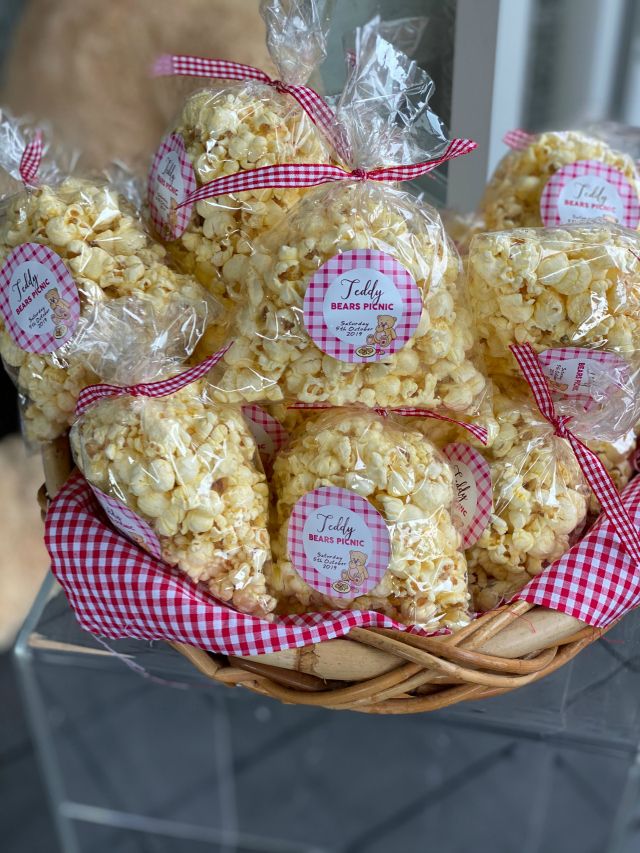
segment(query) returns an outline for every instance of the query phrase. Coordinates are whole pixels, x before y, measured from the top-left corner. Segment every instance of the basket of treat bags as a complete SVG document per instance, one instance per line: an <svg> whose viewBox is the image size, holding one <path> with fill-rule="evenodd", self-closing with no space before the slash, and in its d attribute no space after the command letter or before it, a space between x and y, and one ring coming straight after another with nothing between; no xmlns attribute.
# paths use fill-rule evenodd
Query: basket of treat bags
<svg viewBox="0 0 640 853"><path fill-rule="evenodd" d="M189 78L191 90L152 159L144 208L138 210L129 181L78 176L33 128L6 115L0 123L4 168L17 182L5 198L0 233L2 291L0 353L20 392L25 437L42 448L45 471L46 542L55 574L83 628L101 637L168 641L207 677L289 702L374 713L413 713L498 694L530 683L561 667L640 601L640 479L633 479L636 424L640 422L640 198L635 161L598 136L574 132L509 135L512 150L498 167L474 218L443 217L405 183L474 150L470 139L452 139L428 105L434 82L393 44L393 28L375 19L357 31L343 92L328 103L306 83L325 55L327 24L319 2L264 0L261 6L278 80L253 67L192 56L163 56L155 65L156 76Z"/></svg>

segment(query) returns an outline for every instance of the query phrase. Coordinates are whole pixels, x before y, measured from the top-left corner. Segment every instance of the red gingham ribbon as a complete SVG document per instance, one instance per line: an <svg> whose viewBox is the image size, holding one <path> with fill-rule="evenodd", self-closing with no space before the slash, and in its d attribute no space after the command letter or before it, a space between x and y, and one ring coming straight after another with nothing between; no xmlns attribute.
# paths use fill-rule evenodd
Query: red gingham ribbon
<svg viewBox="0 0 640 853"><path fill-rule="evenodd" d="M150 383L143 383L126 386L116 386L104 383L89 386L80 392L76 405L76 416L82 415L89 407L103 398L124 396L161 397L174 393L205 375L224 355L228 351L232 344L230 343L197 365L171 378Z"/></svg>
<svg viewBox="0 0 640 853"><path fill-rule="evenodd" d="M568 427L569 417L557 415L548 385L537 356L530 344L510 346L523 375L529 385L542 415L554 427L556 435L568 440L574 452L583 474L615 531L631 557L640 563L640 533L624 507L620 495L604 465L595 452L589 449Z"/></svg>
<svg viewBox="0 0 640 853"><path fill-rule="evenodd" d="M39 169L43 153L43 140L41 131L37 130L33 140L26 145L19 164L19 171L21 179L26 186L33 185Z"/></svg>
<svg viewBox="0 0 640 853"><path fill-rule="evenodd" d="M535 135L520 129L515 129L504 134L503 141L506 145L515 150L523 150L531 144L535 137Z"/></svg>
<svg viewBox="0 0 640 853"><path fill-rule="evenodd" d="M319 94L309 87L302 85L291 85L272 78L260 69L246 64L187 55L172 55L166 54L158 57L151 70L154 76L185 76L244 81L254 80L273 87L276 91L291 95L314 123L322 130L340 154L344 155L341 143L335 132L335 117L333 111Z"/></svg>
<svg viewBox="0 0 640 853"><path fill-rule="evenodd" d="M394 182L414 179L431 171L447 161L470 152L477 148L477 143L468 139L452 139L443 154L436 158L415 164L376 168L371 170L357 169L349 171L337 166L325 164L284 164L267 166L250 170L240 171L234 174L222 177L204 185L189 195L177 208L181 208L198 201L227 194L267 188L309 187L337 181L370 180L384 182Z"/></svg>
<svg viewBox="0 0 640 853"><path fill-rule="evenodd" d="M394 414L402 416L413 416L430 418L452 423L466 430L479 440L486 445L488 440L488 430L482 426L457 420L437 413L431 410L411 407L399 407L394 409L380 408L374 408L373 411L386 418L389 414ZM328 404L320 404L294 403L287 407L291 409L327 409L335 408Z"/></svg>

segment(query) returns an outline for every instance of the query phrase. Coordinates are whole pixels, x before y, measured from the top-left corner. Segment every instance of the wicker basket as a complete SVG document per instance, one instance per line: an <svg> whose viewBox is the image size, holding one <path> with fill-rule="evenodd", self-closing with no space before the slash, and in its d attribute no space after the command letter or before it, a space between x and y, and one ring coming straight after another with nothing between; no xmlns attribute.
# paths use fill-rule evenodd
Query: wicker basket
<svg viewBox="0 0 640 853"><path fill-rule="evenodd" d="M536 681L559 668L605 632L562 613L520 602L486 613L453 635L428 638L392 630L365 628L352 628L348 637L266 655L246 657L227 657L182 644L171 644L208 678L229 686L241 685L258 693L289 703L381 714L401 714L435 710L464 701L495 696ZM45 507L69 476L72 466L67 439L49 444L43 451L45 482L40 494L41 506Z"/></svg>

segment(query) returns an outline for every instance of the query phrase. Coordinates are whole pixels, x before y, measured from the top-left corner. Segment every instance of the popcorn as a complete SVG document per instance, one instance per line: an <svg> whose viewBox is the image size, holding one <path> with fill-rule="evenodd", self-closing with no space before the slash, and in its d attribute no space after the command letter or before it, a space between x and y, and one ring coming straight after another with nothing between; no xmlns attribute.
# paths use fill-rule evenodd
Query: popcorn
<svg viewBox="0 0 640 853"><path fill-rule="evenodd" d="M465 551L475 609L483 611L491 609L512 596L569 548L586 518L589 491L568 442L554 435L552 428L526 399L520 397L516 384L506 380L495 388L493 402L497 432L490 447L480 449L490 466L493 486L493 511L490 523L476 543ZM419 430L441 447L452 441L479 445L461 428L423 419Z"/></svg>
<svg viewBox="0 0 640 853"><path fill-rule="evenodd" d="M20 349L0 322L0 353L26 400L23 413L26 438L33 441L46 441L61 435L71 423L76 400L80 390L99 379L88 355L91 344L92 328L100 338L100 309L116 298L135 297L143 300L149 311L163 312L177 296L200 306L207 306L200 285L189 276L175 273L163 261L165 250L146 235L134 213L117 192L107 186L69 177L58 187L44 186L16 195L7 202L0 230L0 259L4 260L16 247L26 242L41 243L56 252L68 268L78 288L80 299L80 322L73 338L52 354L35 354Z"/></svg>
<svg viewBox="0 0 640 853"><path fill-rule="evenodd" d="M213 404L199 381L167 397L155 398L121 396L104 399L87 410L73 426L70 437L75 462L90 483L109 496L120 501L144 519L158 537L163 560L185 572L195 582L203 582L214 596L243 612L266 618L276 603L266 590L264 567L270 555L267 525L268 489L263 471L255 465L256 447L238 409Z"/></svg>
<svg viewBox="0 0 640 853"><path fill-rule="evenodd" d="M182 137L198 186L238 171L285 163L331 163L329 149L321 133L292 96L277 91L271 86L255 82L247 82L196 92L188 98L173 131ZM244 281L254 241L261 234L281 221L307 190L293 187L256 190L197 201L188 228L177 240L169 244L169 251L183 270L193 275L218 298L240 299L244 292Z"/></svg>
<svg viewBox="0 0 640 853"><path fill-rule="evenodd" d="M636 435L633 429L616 441L612 442L592 440L585 441L586 445L597 454L611 476L616 487L620 491L627 485L634 473L632 456L636 446ZM601 509L600 505L595 495L591 494L589 500L589 514L598 515Z"/></svg>
<svg viewBox="0 0 640 853"><path fill-rule="evenodd" d="M638 189L638 178L633 159L627 155L614 150L603 141L578 132L547 132L535 137L526 148L509 152L502 160L488 184L479 208L479 213L489 231L502 229L541 226L540 202L544 188L550 177L562 167L577 161L594 160L610 166L623 173L632 185Z"/></svg>
<svg viewBox="0 0 640 853"><path fill-rule="evenodd" d="M629 360L640 350L640 240L635 233L614 225L598 223L590 226L576 225L551 229L518 229L475 236L468 259L469 285L476 313L479 339L484 348L488 367L496 373L515 374L517 367L508 348L511 343L530 343L538 353L550 348L578 347L611 351Z"/></svg>
<svg viewBox="0 0 640 853"><path fill-rule="evenodd" d="M474 340L470 316L459 291L460 264L457 254L446 237L437 212L398 189L369 182L338 183L313 189L284 221L257 241L245 281L245 300L236 317L235 343L225 357L226 370L216 386L233 400L292 400L341 406L355 403L393 408L404 405L445 408L457 412L473 412L483 394L486 381L470 358ZM417 284L423 310L414 334L399 351L373 363L341 361L321 351L309 334L303 318L303 304L310 277L327 261L349 250L377 250L391 256L407 270Z"/></svg>
<svg viewBox="0 0 640 853"><path fill-rule="evenodd" d="M277 458L274 465L273 488L275 499L273 548L274 566L266 569L270 591L278 600L278 612L289 613L343 609L372 609L408 624L417 624L432 629L442 626L455 627L466 623L468 598L465 559L459 549L460 539L451 519L450 510L453 497L453 475L450 467L428 440L405 424L357 410L317 413L296 433L288 447ZM391 562L380 582L368 593L349 600L325 595L308 585L293 567L287 548L288 525L293 508L299 499L308 492L327 485L348 489L369 501L382 516L388 527L391 543Z"/></svg>

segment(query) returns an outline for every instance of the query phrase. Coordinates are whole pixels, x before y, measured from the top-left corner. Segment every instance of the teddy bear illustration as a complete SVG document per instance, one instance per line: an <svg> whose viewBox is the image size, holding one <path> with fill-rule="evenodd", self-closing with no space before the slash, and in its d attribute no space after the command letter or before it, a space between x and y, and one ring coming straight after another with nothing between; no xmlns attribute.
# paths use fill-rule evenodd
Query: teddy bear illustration
<svg viewBox="0 0 640 853"><path fill-rule="evenodd" d="M64 300L60 298L58 288L52 288L44 294L51 309L55 323L54 330L54 337L58 339L62 338L67 332L67 326L65 322L71 317L70 304Z"/></svg>
<svg viewBox="0 0 640 853"><path fill-rule="evenodd" d="M364 552L352 550L350 553L350 558L347 572L348 578L354 586L361 586L368 577L368 573L366 568L366 564L368 557Z"/></svg>
<svg viewBox="0 0 640 853"><path fill-rule="evenodd" d="M396 332L394 328L397 318L390 315L378 315L377 320L377 326L373 334L367 337L367 344L375 345L381 349L388 349L397 337Z"/></svg>

